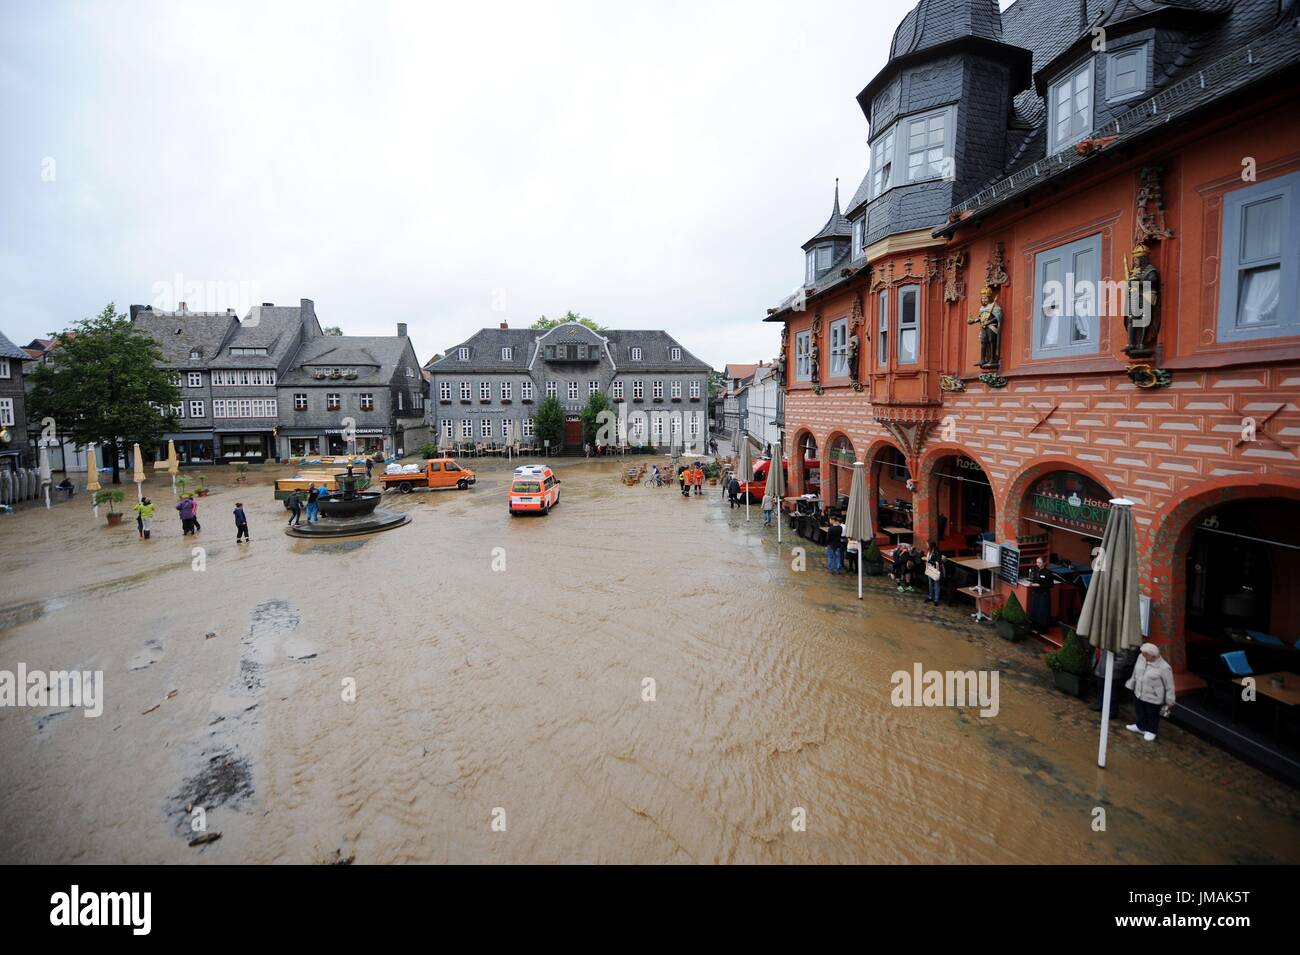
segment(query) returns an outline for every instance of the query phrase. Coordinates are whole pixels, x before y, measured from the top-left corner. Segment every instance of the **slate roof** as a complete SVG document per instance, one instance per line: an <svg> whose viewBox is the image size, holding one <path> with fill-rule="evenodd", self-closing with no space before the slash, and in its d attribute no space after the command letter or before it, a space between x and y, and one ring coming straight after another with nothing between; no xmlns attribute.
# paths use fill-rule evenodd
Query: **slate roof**
<svg viewBox="0 0 1300 955"><path fill-rule="evenodd" d="M839 182L837 178L835 186L833 211L826 223L818 233L804 243L803 247L805 251L816 244L829 240L851 238L852 228L850 221L841 213L838 188Z"/></svg>
<svg viewBox="0 0 1300 955"><path fill-rule="evenodd" d="M135 325L151 337L160 347L164 365L175 368L206 368L218 353L223 343L238 325L238 319L233 311L216 313L204 312L170 312L154 310L148 307L133 307ZM197 348L201 356L197 359L190 359L190 351Z"/></svg>
<svg viewBox="0 0 1300 955"><path fill-rule="evenodd" d="M252 307L231 337L224 345L220 357L214 356L211 364L218 368L227 359L241 367L276 367L299 342L303 319L303 306L264 306ZM247 348L265 347L268 351L267 356L251 355L230 355L229 349L234 347Z"/></svg>
<svg viewBox="0 0 1300 955"><path fill-rule="evenodd" d="M711 370L711 366L694 356L673 337L666 332L658 330L612 330L604 334L610 341L610 347L619 372L648 371L698 373L706 373ZM682 348L682 358L677 361L670 360L670 350L673 346ZM633 347L642 348L642 359L638 362L631 361L630 354Z"/></svg>
<svg viewBox="0 0 1300 955"><path fill-rule="evenodd" d="M334 336L314 336L304 342L293 360L293 365L279 377L278 385L307 385L318 386L346 384L349 388L365 385L386 386L392 382L396 368L402 363L410 339L399 336ZM340 381L316 379L303 367L317 365L355 367L358 378ZM358 358L368 356L372 363L346 362L330 356L350 354ZM411 367L418 371L418 364L413 357Z"/></svg>
<svg viewBox="0 0 1300 955"><path fill-rule="evenodd" d="M17 347L0 331L0 357L3 357L20 360L28 360L29 356L24 350Z"/></svg>
<svg viewBox="0 0 1300 955"><path fill-rule="evenodd" d="M440 360L430 362L426 367L434 373L527 373L538 338L545 333L543 329L482 329L460 344L448 347ZM651 330L608 330L592 334L606 340L618 372L628 371L630 367L647 371L708 372L709 366L692 355L666 332ZM682 360L671 362L669 349L673 347L682 347ZM642 348L642 361L633 363L630 358L632 346ZM463 362L456 357L460 347L470 348L469 360ZM502 346L510 346L513 350L510 360L503 360L500 356Z"/></svg>

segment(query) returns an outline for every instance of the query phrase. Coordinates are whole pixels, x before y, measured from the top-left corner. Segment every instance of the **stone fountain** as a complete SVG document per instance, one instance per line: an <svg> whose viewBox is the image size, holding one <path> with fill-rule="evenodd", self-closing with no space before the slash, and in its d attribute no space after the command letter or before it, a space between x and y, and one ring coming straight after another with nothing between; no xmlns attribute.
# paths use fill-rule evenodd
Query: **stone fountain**
<svg viewBox="0 0 1300 955"><path fill-rule="evenodd" d="M354 473L350 464L346 473L337 477L338 492L327 496L323 494L318 501L320 520L311 524L289 525L285 533L298 538L332 538L352 536L387 530L409 523L410 517L407 513L378 508L382 492L358 490L362 478Z"/></svg>

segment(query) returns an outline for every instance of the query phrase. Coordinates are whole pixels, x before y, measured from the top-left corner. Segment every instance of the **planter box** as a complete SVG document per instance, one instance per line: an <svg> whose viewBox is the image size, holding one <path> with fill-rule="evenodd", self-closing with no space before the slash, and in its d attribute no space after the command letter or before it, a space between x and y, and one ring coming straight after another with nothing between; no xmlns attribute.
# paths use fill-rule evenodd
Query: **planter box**
<svg viewBox="0 0 1300 955"><path fill-rule="evenodd" d="M1029 625L1015 625L1003 619L998 619L994 621L997 631L1002 638L1011 642L1016 643L1022 642L1028 637L1030 630Z"/></svg>
<svg viewBox="0 0 1300 955"><path fill-rule="evenodd" d="M1090 681L1088 677L1078 675L1059 670L1053 670L1054 683L1057 688L1070 695L1081 698L1086 694L1087 686Z"/></svg>
<svg viewBox="0 0 1300 955"><path fill-rule="evenodd" d="M120 513L106 513L107 525L111 527L121 525L125 516Z"/></svg>
<svg viewBox="0 0 1300 955"><path fill-rule="evenodd" d="M883 562L879 563L871 563L863 562L863 572L865 576L881 576L884 571L884 567Z"/></svg>

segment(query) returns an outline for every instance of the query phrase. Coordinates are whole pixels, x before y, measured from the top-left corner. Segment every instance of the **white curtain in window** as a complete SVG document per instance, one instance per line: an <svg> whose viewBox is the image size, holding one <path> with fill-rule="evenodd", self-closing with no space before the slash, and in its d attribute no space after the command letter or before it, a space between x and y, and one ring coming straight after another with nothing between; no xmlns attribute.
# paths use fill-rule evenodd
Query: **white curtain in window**
<svg viewBox="0 0 1300 955"><path fill-rule="evenodd" d="M1277 316L1281 285L1281 270L1278 265L1241 272L1237 327L1254 327L1277 324Z"/></svg>

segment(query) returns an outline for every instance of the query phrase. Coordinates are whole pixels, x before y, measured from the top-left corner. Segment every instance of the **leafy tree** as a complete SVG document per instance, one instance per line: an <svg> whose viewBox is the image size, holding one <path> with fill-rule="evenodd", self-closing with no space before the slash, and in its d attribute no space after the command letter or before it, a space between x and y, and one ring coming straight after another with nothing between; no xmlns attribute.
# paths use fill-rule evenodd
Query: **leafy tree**
<svg viewBox="0 0 1300 955"><path fill-rule="evenodd" d="M569 309L562 317L551 319L542 314L530 327L531 329L548 330L567 323L576 322L598 333L606 331L606 329L593 320L582 316Z"/></svg>
<svg viewBox="0 0 1300 955"><path fill-rule="evenodd" d="M343 334L341 327L337 326L327 326L323 328L323 334L329 336L342 336Z"/></svg>
<svg viewBox="0 0 1300 955"><path fill-rule="evenodd" d="M557 448L562 447L565 419L565 414L557 398L553 396L547 396L539 406L535 418L535 429L538 442L550 441L550 447Z"/></svg>
<svg viewBox="0 0 1300 955"><path fill-rule="evenodd" d="M723 389L725 384L725 380L723 372L710 369L708 376L708 396L710 400L716 399Z"/></svg>
<svg viewBox="0 0 1300 955"><path fill-rule="evenodd" d="M181 391L171 380L172 374L157 367L164 360L158 344L109 303L97 317L77 321L72 330L50 335L58 342L52 364L40 363L29 377L32 388L28 400L34 418L53 418L59 433L69 435L78 445L101 444L110 446L114 484L121 483L119 468L119 447L137 442L144 448L156 443L163 433L178 427L169 409L181 402Z"/></svg>
<svg viewBox="0 0 1300 955"><path fill-rule="evenodd" d="M609 403L605 395L601 392L596 392L591 394L581 414L584 438L584 442L595 445L597 433L601 425L600 415L609 409Z"/></svg>

